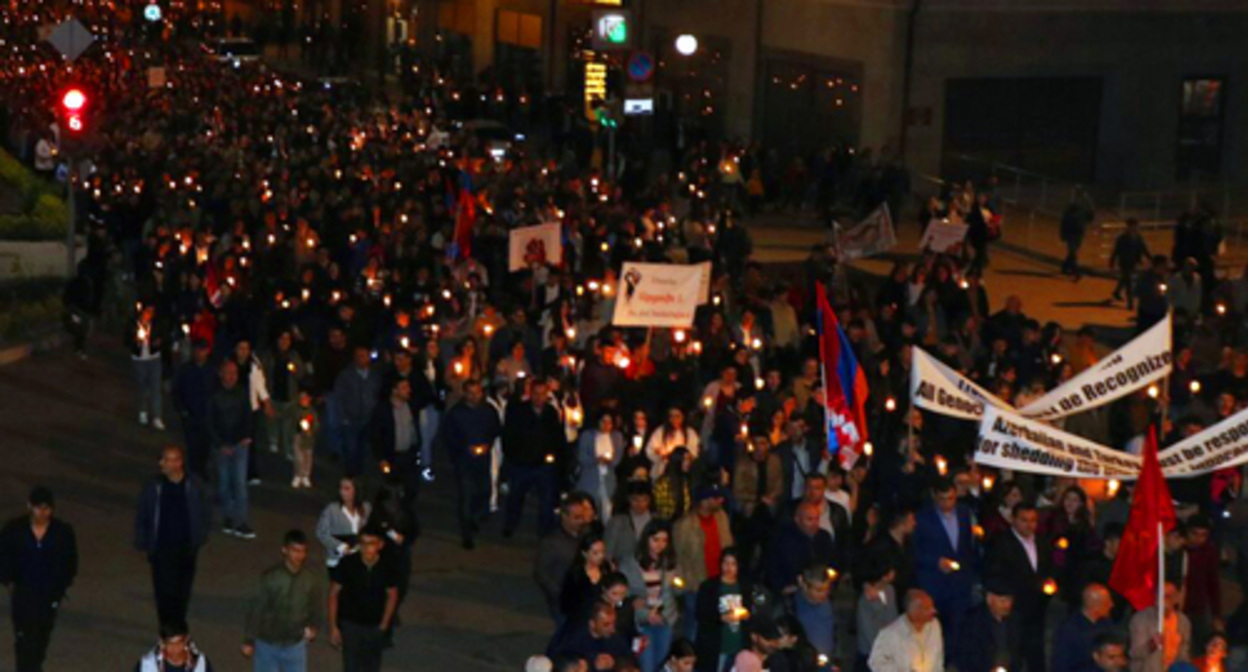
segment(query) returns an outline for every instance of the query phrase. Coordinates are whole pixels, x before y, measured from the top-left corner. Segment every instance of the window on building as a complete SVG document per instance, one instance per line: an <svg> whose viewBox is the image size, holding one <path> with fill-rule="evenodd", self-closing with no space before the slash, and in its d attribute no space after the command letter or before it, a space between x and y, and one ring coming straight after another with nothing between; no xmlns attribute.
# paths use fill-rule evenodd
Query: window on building
<svg viewBox="0 0 1248 672"><path fill-rule="evenodd" d="M1223 114L1225 94L1225 80L1218 78L1189 78L1182 81L1176 169L1178 179L1197 179L1220 176L1222 156Z"/></svg>

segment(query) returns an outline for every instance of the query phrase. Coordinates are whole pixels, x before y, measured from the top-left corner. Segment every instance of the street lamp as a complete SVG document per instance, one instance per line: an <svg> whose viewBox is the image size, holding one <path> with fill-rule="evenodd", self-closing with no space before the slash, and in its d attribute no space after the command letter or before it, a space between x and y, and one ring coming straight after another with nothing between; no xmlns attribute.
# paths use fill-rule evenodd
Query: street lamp
<svg viewBox="0 0 1248 672"><path fill-rule="evenodd" d="M678 53L685 56L692 56L698 50L698 41L696 37L690 34L682 34L675 39L675 47Z"/></svg>

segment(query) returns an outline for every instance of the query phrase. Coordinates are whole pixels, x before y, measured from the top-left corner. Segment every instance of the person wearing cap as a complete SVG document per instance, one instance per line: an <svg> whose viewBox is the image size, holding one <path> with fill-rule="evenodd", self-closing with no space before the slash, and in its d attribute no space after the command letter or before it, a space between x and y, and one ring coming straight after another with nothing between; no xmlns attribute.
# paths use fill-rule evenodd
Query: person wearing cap
<svg viewBox="0 0 1248 672"><path fill-rule="evenodd" d="M78 568L76 538L72 526L54 518L54 495L47 487L39 486L33 489L28 498L28 513L9 521L0 532L0 582L11 590L11 613L15 634L16 669L21 672L42 670L59 607L76 576Z"/></svg>
<svg viewBox="0 0 1248 672"><path fill-rule="evenodd" d="M720 556L723 549L733 546L734 540L727 513L723 510L724 492L714 485L702 487L697 491L695 507L675 524L673 531L677 556L678 571L691 591L708 578L719 576Z"/></svg>
<svg viewBox="0 0 1248 672"><path fill-rule="evenodd" d="M1096 672L1097 666L1093 658L1094 642L1101 633L1112 630L1113 625L1110 619L1114 604L1109 591L1104 585L1093 583L1083 588L1081 609L1069 615L1058 629L1054 639L1052 654L1051 672Z"/></svg>
<svg viewBox="0 0 1248 672"><path fill-rule="evenodd" d="M1011 587L1006 583L993 579L985 583L985 601L969 612L956 638L949 636L953 644L950 652L953 663L960 672L990 672L1001 669L1010 670L1019 668L1022 664L1021 652L1023 632L1018 618L1013 615L1013 596Z"/></svg>
<svg viewBox="0 0 1248 672"><path fill-rule="evenodd" d="M207 340L197 339L192 343L192 358L179 367L175 373L172 386L172 397L175 409L180 417L191 472L202 478L207 478L208 459L212 448L207 429L210 403L215 383L215 373L210 363L211 347Z"/></svg>

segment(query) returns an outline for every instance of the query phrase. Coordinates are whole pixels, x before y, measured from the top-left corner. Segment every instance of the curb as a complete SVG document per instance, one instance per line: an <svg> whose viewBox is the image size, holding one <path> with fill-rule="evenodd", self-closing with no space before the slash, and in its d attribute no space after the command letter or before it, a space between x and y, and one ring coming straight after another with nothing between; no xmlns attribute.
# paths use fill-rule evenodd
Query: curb
<svg viewBox="0 0 1248 672"><path fill-rule="evenodd" d="M23 360L38 352L44 352L60 348L68 342L68 335L60 332L53 332L35 338L29 341L0 348L0 366L9 365Z"/></svg>
<svg viewBox="0 0 1248 672"><path fill-rule="evenodd" d="M1061 269L1063 260L1051 255L1039 252L1031 248L1001 241L992 242L992 247ZM1079 267L1082 275L1091 276L1114 280L1118 277L1106 269L1090 267L1082 264Z"/></svg>

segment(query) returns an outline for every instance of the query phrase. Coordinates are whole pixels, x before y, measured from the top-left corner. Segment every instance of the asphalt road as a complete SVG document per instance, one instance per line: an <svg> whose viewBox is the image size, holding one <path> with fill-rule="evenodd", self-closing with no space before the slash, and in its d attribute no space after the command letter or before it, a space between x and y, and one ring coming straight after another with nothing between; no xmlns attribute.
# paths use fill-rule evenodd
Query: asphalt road
<svg viewBox="0 0 1248 672"><path fill-rule="evenodd" d="M127 670L155 643L157 622L147 562L131 545L134 510L141 485L156 472L159 447L181 437L175 422L163 434L137 425L127 358L109 339L96 339L94 356L83 363L65 351L43 354L0 369L0 511L6 518L21 514L32 485L51 486L57 497L56 515L75 526L80 550L81 568L53 635L47 670ZM423 534L414 547L414 573L410 593L401 610L402 625L386 658L385 670L461 670L467 672L521 669L526 657L542 650L552 628L530 574L535 546L533 511L527 511L522 532L503 541L494 521L472 552L462 550L452 514L454 491L449 474L421 494ZM326 460L319 461L313 490L290 490L288 470L281 466L283 477L251 489L252 524L260 536L254 541L237 540L215 531L201 555L189 619L192 636L220 672L252 669L239 653L244 605L259 572L279 561L280 536L292 526L312 533L319 512L335 493L337 469ZM13 669L13 642L7 594L0 590L0 669ZM340 655L322 638L310 647L310 671L341 670ZM323 556L318 543L312 546L313 570L322 571Z"/></svg>

